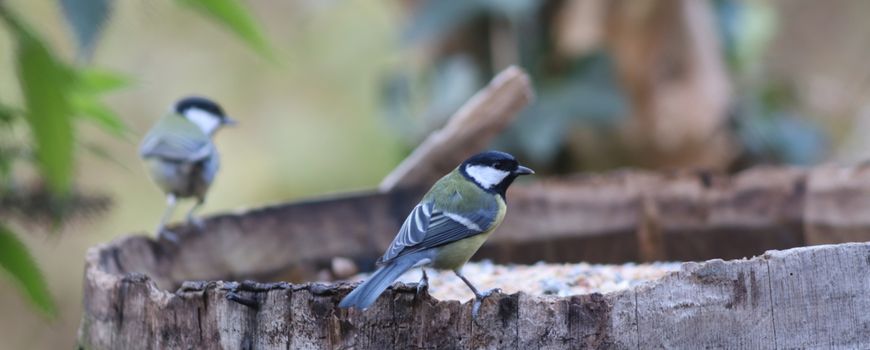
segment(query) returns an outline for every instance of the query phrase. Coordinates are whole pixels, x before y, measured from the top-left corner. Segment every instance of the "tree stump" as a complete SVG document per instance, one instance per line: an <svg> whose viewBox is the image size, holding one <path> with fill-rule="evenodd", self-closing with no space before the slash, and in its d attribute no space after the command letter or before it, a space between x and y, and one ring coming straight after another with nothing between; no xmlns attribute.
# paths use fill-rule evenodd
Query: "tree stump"
<svg viewBox="0 0 870 350"><path fill-rule="evenodd" d="M188 240L189 244L218 249L209 252L210 260L196 265L179 264L188 249L138 236L124 238L89 250L86 259L84 315L79 332L79 349L474 349L713 348L870 348L870 296L870 242L828 245L769 252L752 259L685 263L679 272L623 292L556 297L516 294L498 294L486 299L476 320L471 317L471 304L415 295L415 286L398 284L386 291L368 311L337 309L337 302L352 289L348 284L227 282L223 281L180 282L178 272L218 275L240 254L237 246L219 244L221 234L210 232ZM273 242L252 239L244 250L264 250L257 258L268 260L265 254L274 254ZM270 260L294 261L296 251L288 251ZM244 219L222 222L232 230L244 226ZM175 293L166 289L180 283ZM165 260L178 265L166 267Z"/></svg>
<svg viewBox="0 0 870 350"><path fill-rule="evenodd" d="M388 290L368 311L338 309L335 304L352 289L348 284L303 283L315 279L329 279L329 265L333 257L346 257L365 269L371 267L421 193L411 189L386 192L367 192L281 205L207 218L204 233L178 226L179 244L134 235L90 249L86 258L84 314L78 335L81 349L255 349L516 348L867 348L870 344L870 266L870 243L846 243L768 252L754 259L684 264L681 271L633 289L615 293L555 297L524 294L498 294L486 300L477 319L470 318L470 304L415 295L415 286L398 285ZM866 212L870 210L865 168L824 167L815 169L757 168L730 177L703 173L665 174L631 171L548 180L515 186L509 194L510 208L506 221L476 256L507 262L547 260L568 262L594 257L625 261L640 259L671 259L688 256L747 256L772 245L790 247L813 241L867 240L870 235ZM248 279L276 283L225 282Z"/></svg>

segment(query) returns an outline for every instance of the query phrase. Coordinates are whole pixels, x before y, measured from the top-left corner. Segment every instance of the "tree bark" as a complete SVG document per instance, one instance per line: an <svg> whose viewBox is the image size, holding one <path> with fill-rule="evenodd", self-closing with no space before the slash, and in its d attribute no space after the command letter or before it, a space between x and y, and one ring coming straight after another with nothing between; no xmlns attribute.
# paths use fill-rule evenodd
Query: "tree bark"
<svg viewBox="0 0 870 350"><path fill-rule="evenodd" d="M844 244L771 252L750 260L712 261L684 265L683 271L626 292L557 298L518 294L488 298L477 321L470 318L470 305L415 296L411 285L390 289L369 311L339 310L334 306L350 289L349 285L235 283L218 280L303 281L322 277L333 257L348 257L367 269L390 240L422 191L404 190L386 193L370 192L281 205L208 218L205 233L178 226L179 244L134 235L89 250L86 260L84 314L78 338L82 349L144 348L532 348L653 348L662 347L761 348L868 347L870 327L866 286L870 284L870 244ZM637 171L571 177L518 185L508 194L510 211L504 223L477 256L508 262L600 260L673 259L725 256L749 256L769 246L787 247L852 240L866 241L870 235L870 167L829 167L809 169L757 168L732 176L703 173L661 174Z"/></svg>
<svg viewBox="0 0 870 350"><path fill-rule="evenodd" d="M151 262L165 254L156 243L142 237L131 237L89 250L86 260L85 309L79 333L79 349L324 349L522 349L771 348L867 348L870 344L870 299L865 296L870 282L870 243L854 243L772 251L754 259L683 264L682 270L655 281L619 293L548 297L524 294L496 294L485 300L477 319L470 316L470 303L436 300L425 294L417 297L414 285L397 285L387 290L368 311L337 309L337 302L352 289L350 285L231 282L186 282L174 293L159 288L156 281L137 271L141 266L127 265L129 261Z"/></svg>

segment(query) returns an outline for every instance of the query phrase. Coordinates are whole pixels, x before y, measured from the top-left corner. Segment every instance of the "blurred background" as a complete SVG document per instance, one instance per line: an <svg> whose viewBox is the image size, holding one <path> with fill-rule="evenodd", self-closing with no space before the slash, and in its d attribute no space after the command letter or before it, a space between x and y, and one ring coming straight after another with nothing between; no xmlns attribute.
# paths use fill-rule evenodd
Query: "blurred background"
<svg viewBox="0 0 870 350"><path fill-rule="evenodd" d="M514 63L531 74L539 98L492 147L510 151L544 175L634 167L663 170L698 169L732 172L758 164L812 165L821 162L856 163L870 158L870 68L870 23L864 18L870 9L869 1L630 0L296 1L177 0L164 1L62 0L56 1L0 0L0 245L0 311L0 349L51 349L73 347L81 311L83 257L87 248L126 234L152 232L164 207L163 194L149 181L137 156L137 144L146 131L180 97L194 93L216 99L241 124L221 131L216 138L223 165L202 212L207 215L374 186L429 133L443 125L452 113L497 72Z"/></svg>

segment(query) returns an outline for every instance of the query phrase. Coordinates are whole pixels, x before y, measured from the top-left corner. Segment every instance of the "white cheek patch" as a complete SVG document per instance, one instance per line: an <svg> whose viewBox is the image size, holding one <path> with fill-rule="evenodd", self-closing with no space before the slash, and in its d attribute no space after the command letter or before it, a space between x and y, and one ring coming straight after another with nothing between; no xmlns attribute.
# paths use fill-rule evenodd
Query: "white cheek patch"
<svg viewBox="0 0 870 350"><path fill-rule="evenodd" d="M471 177L482 187L488 189L502 182L509 174L509 172L487 166L473 165L468 165L465 169L466 173Z"/></svg>
<svg viewBox="0 0 870 350"><path fill-rule="evenodd" d="M210 135L217 129L221 122L219 117L211 113L198 108L190 108L186 110L184 114L186 118L198 126L202 131L208 135Z"/></svg>

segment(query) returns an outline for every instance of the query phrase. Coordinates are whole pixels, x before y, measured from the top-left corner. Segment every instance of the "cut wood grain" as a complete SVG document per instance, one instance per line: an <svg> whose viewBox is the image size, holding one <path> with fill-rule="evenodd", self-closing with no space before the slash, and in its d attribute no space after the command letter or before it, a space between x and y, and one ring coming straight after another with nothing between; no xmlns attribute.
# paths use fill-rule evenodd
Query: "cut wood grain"
<svg viewBox="0 0 870 350"><path fill-rule="evenodd" d="M842 244L803 248L782 252L769 252L767 258L771 276L770 285L772 294L773 312L772 319L777 337L776 346L784 349L807 348L870 348L870 303L870 251L867 244Z"/></svg>
<svg viewBox="0 0 870 350"><path fill-rule="evenodd" d="M403 349L560 349L735 348L870 348L870 298L866 297L870 283L870 242L819 246L772 252L750 259L683 264L682 271L619 293L551 297L524 294L496 294L484 301L478 318L471 319L469 303L436 300L425 294L415 295L415 286L398 284L386 291L369 310L339 309L336 303L353 288L349 285L232 282L187 282L174 292L161 289L151 278L135 271L148 267L122 264L120 260L146 262L160 253L156 244L141 244L142 238L132 237L91 249L86 258L84 315L79 332L79 348L86 349Z"/></svg>
<svg viewBox="0 0 870 350"><path fill-rule="evenodd" d="M509 125L523 108L533 101L534 95L529 77L523 70L512 65L494 77L487 87L477 93L456 112L442 129L433 133L420 145L382 181L379 187L381 192L387 192L399 188L428 188L441 177L452 170L465 159L485 149L497 135Z"/></svg>
<svg viewBox="0 0 870 350"><path fill-rule="evenodd" d="M774 348L774 329L771 311L771 293L769 287L770 278L766 259L731 261L714 260L701 264L686 264L680 273L669 276L658 283L642 287L635 291L637 304L639 344L647 344L643 348L657 347L672 348L690 347L702 349L725 348L756 349Z"/></svg>

